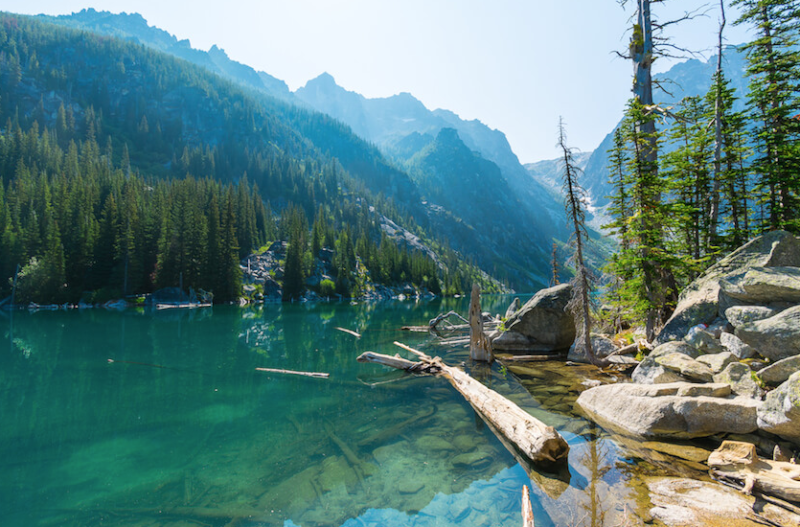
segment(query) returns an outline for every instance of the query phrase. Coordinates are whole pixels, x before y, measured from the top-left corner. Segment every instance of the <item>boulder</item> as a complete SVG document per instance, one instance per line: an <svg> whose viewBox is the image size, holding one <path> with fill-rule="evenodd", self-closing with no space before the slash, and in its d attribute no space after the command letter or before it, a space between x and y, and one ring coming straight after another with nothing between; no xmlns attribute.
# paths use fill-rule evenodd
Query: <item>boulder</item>
<svg viewBox="0 0 800 527"><path fill-rule="evenodd" d="M767 319L749 323L736 328L736 336L752 347L763 356L773 361L778 361L793 356L800 355L800 306L795 306Z"/></svg>
<svg viewBox="0 0 800 527"><path fill-rule="evenodd" d="M734 306L724 310L724 316L730 323L733 327L738 327L747 323L769 318L779 313L780 310L772 307L762 306Z"/></svg>
<svg viewBox="0 0 800 527"><path fill-rule="evenodd" d="M520 300L517 296L506 310L505 317L506 320L512 317L516 312L520 310L522 306Z"/></svg>
<svg viewBox="0 0 800 527"><path fill-rule="evenodd" d="M780 303L784 302L792 304L800 304L800 267L750 267L720 279L720 305L739 305Z"/></svg>
<svg viewBox="0 0 800 527"><path fill-rule="evenodd" d="M690 331L684 339L685 342L695 348L699 354L713 354L722 352L724 349L718 339L716 339L712 331L701 329Z"/></svg>
<svg viewBox="0 0 800 527"><path fill-rule="evenodd" d="M698 350L686 342L680 340L665 343L658 346L648 355L653 358L675 353L680 353L692 358L697 358L700 354Z"/></svg>
<svg viewBox="0 0 800 527"><path fill-rule="evenodd" d="M787 266L800 267L800 239L785 231L772 231L752 240L713 265L700 277L687 286L681 294L675 310L657 337L657 344L682 339L688 332L691 327L699 323L710 323L717 317L720 287L719 280L746 267L766 267Z"/></svg>
<svg viewBox="0 0 800 527"><path fill-rule="evenodd" d="M745 343L733 333L722 333L720 336L720 342L724 349L739 359L745 359L753 357L756 353L754 349Z"/></svg>
<svg viewBox="0 0 800 527"><path fill-rule="evenodd" d="M739 362L733 362L726 367L721 373L714 375L713 379L715 383L722 383L729 384L733 392L738 395L759 399L762 397L762 391L755 379L752 370L746 365Z"/></svg>
<svg viewBox="0 0 800 527"><path fill-rule="evenodd" d="M679 353L672 353L655 358L656 363L676 372L689 379L701 382L707 382L712 381L713 373L708 366L686 355Z"/></svg>
<svg viewBox="0 0 800 527"><path fill-rule="evenodd" d="M793 373L800 371L800 355L787 358L779 361L767 367L760 370L757 374L764 384L774 386L785 382Z"/></svg>
<svg viewBox="0 0 800 527"><path fill-rule="evenodd" d="M708 366L713 373L718 373L725 369L730 363L737 362L737 358L732 352L722 352L722 353L703 355L697 358L698 361Z"/></svg>
<svg viewBox="0 0 800 527"><path fill-rule="evenodd" d="M492 341L493 347L496 351L517 352L549 352L567 350L575 339L576 331L573 317L565 309L570 299L572 288L567 283L547 289L541 290L532 298L517 312L506 321L505 326L508 329Z"/></svg>
<svg viewBox="0 0 800 527"><path fill-rule="evenodd" d="M744 397L726 398L703 396L680 396L677 391L686 386L693 386L688 383L675 383L658 386L665 395L653 394L653 387L627 383L606 385L588 389L579 396L577 403L590 418L602 426L640 436L686 439L713 435L719 433L750 433L757 429L756 421L759 402L753 399Z"/></svg>
<svg viewBox="0 0 800 527"><path fill-rule="evenodd" d="M612 340L601 335L591 335L592 350L597 358L604 358L618 349ZM577 339L570 348L567 359L574 362L588 363L589 362L587 357L583 339Z"/></svg>
<svg viewBox="0 0 800 527"><path fill-rule="evenodd" d="M659 384L680 382L685 380L679 374L668 368L656 362L656 358L651 355L644 358L634 370L632 374L632 379L634 383L646 385L651 384Z"/></svg>
<svg viewBox="0 0 800 527"><path fill-rule="evenodd" d="M795 372L787 380L774 390L768 393L761 407L759 408L757 422L760 429L777 435L796 444L800 444L800 372Z"/></svg>

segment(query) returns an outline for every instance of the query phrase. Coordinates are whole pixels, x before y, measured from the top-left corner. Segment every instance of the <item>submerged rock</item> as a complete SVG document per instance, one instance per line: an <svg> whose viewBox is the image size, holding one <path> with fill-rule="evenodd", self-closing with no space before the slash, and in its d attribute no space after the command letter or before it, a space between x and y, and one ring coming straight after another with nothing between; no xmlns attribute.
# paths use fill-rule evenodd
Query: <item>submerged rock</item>
<svg viewBox="0 0 800 527"><path fill-rule="evenodd" d="M723 432L732 433L748 433L757 430L756 420L759 403L753 399L743 397L729 398L702 396L679 396L678 391L685 386L693 386L688 383L673 383L655 386L646 386L634 384L618 384L601 386L584 391L576 402L590 417L601 425L643 437L663 437L684 439L708 436Z"/></svg>
<svg viewBox="0 0 800 527"><path fill-rule="evenodd" d="M496 351L525 352L552 352L568 349L575 339L576 332L573 318L565 309L571 294L571 288L567 283L547 289L541 290L505 323L507 330L493 340L493 347Z"/></svg>
<svg viewBox="0 0 800 527"><path fill-rule="evenodd" d="M800 445L800 372L796 372L786 381L774 390L768 393L758 413L758 424L759 428Z"/></svg>

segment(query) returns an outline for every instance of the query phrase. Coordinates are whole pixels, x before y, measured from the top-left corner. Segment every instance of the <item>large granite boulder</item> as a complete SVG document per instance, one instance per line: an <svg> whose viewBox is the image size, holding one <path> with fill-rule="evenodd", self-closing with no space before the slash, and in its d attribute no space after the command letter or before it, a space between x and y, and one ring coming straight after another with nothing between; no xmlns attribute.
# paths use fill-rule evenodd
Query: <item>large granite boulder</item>
<svg viewBox="0 0 800 527"><path fill-rule="evenodd" d="M520 299L516 296L513 301L506 310L505 317L506 320L512 317L515 313L521 309L522 305Z"/></svg>
<svg viewBox="0 0 800 527"><path fill-rule="evenodd" d="M800 239L785 231L772 231L749 242L710 267L703 275L692 282L681 294L675 311L657 337L657 344L684 338L691 327L699 323L710 323L718 316L719 306L720 279L749 267L768 267L785 266L800 267Z"/></svg>
<svg viewBox="0 0 800 527"><path fill-rule="evenodd" d="M742 305L730 307L724 310L724 318L729 321L734 328L752 322L769 318L779 313L782 310L766 306L748 306Z"/></svg>
<svg viewBox="0 0 800 527"><path fill-rule="evenodd" d="M698 361L708 366L712 372L717 373L723 371L730 363L737 362L737 358L732 352L722 352L722 353L703 355L697 358Z"/></svg>
<svg viewBox="0 0 800 527"><path fill-rule="evenodd" d="M767 367L760 370L757 375L765 384L772 386L778 385L788 380L790 376L800 370L800 355L796 355L776 362Z"/></svg>
<svg viewBox="0 0 800 527"><path fill-rule="evenodd" d="M563 284L540 291L505 322L507 330L494 339L492 343L494 350L512 352L553 352L568 349L575 340L576 332L574 320L571 314L565 310L570 299L572 288L567 284Z"/></svg>
<svg viewBox="0 0 800 527"><path fill-rule="evenodd" d="M800 354L800 305L785 310L770 318L746 324L736 328L735 334L744 342L753 348L763 356L773 361L777 361Z"/></svg>
<svg viewBox="0 0 800 527"><path fill-rule="evenodd" d="M592 334L591 337L592 350L596 358L604 358L619 349L612 340L601 335ZM568 353L567 360L574 362L588 363L589 361L587 356L583 339L577 339L570 348Z"/></svg>
<svg viewBox="0 0 800 527"><path fill-rule="evenodd" d="M577 404L593 420L602 426L639 436L685 439L708 436L720 433L751 433L757 429L756 419L759 402L753 399L744 397L729 398L706 395L695 396L681 395L680 390L684 388L694 394L697 386L715 387L720 385L695 385L688 383L679 383L648 385L627 383L600 386L588 389L579 396Z"/></svg>
<svg viewBox="0 0 800 527"><path fill-rule="evenodd" d="M697 358L700 356L700 352L694 347L683 341L674 341L662 344L653 349L649 355L649 356L654 358L674 353L680 353L692 358Z"/></svg>
<svg viewBox="0 0 800 527"><path fill-rule="evenodd" d="M720 306L726 308L741 305L786 303L791 304L800 304L800 267L749 267L720 279L720 293L719 298Z"/></svg>
<svg viewBox="0 0 800 527"><path fill-rule="evenodd" d="M772 433L800 445L800 372L796 372L786 381L774 390L768 393L762 405L758 411L758 427L763 430Z"/></svg>

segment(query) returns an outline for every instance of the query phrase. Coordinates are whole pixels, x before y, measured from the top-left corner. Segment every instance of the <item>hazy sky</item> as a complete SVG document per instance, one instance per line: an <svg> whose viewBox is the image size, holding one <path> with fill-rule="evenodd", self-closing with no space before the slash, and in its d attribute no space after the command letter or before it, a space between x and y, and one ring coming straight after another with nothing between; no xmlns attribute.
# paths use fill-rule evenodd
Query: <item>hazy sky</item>
<svg viewBox="0 0 800 527"><path fill-rule="evenodd" d="M589 151L595 148L615 124L630 93L632 66L612 52L626 48L631 9L623 10L615 0L229 0L221 1L119 0L1 0L0 10L29 14L65 14L88 7L115 12L138 12L152 24L190 42L194 48L206 50L215 44L226 51L230 57L285 81L293 91L324 71L333 75L339 85L369 97L386 97L403 91L413 94L430 109L445 108L465 119L477 119L505 133L522 163L556 157L556 130L559 114L565 118L570 145ZM675 44L695 50L707 50L714 46L718 24L718 2L710 2L708 16L681 25L673 32ZM665 19L703 5L701 1L671 0L653 11ZM728 42L734 45L747 39L742 28L730 27L735 14L729 11Z"/></svg>

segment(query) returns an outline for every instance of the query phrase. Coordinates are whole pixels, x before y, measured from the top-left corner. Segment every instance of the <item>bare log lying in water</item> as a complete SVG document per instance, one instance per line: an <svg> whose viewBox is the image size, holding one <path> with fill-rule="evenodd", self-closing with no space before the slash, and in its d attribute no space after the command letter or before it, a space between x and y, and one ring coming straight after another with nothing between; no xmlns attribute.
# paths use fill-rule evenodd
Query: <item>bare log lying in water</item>
<svg viewBox="0 0 800 527"><path fill-rule="evenodd" d="M357 338L360 338L361 336L360 334L354 331L345 328L339 327L335 327L334 329L351 335Z"/></svg>
<svg viewBox="0 0 800 527"><path fill-rule="evenodd" d="M357 361L376 363L416 373L425 373L446 378L464 397L499 436L501 436L523 455L534 463L545 466L560 464L566 462L569 446L553 427L544 424L501 395L485 386L457 368L446 365L438 357L432 358L419 351L396 343L421 358L417 363L400 357L367 352L358 357Z"/></svg>
<svg viewBox="0 0 800 527"><path fill-rule="evenodd" d="M331 375L328 373L310 372L306 372L287 370L280 369L262 368L254 368L259 371L274 373L294 375L310 377L319 378L327 378Z"/></svg>
<svg viewBox="0 0 800 527"><path fill-rule="evenodd" d="M429 329L436 329L439 324L444 321L448 325L452 326L453 325L446 321L446 319L452 316L456 317L462 321L466 324L469 324L469 321L459 314L454 311L449 312L444 314L439 315L433 319L430 320L428 325Z"/></svg>
<svg viewBox="0 0 800 527"><path fill-rule="evenodd" d="M768 496L774 496L794 502L800 502L800 466L786 462L768 460L759 458L754 445L750 443L734 441L724 441L720 447L709 456L708 464L712 471L712 475L736 480L744 484L743 492L749 494L755 491Z"/></svg>

